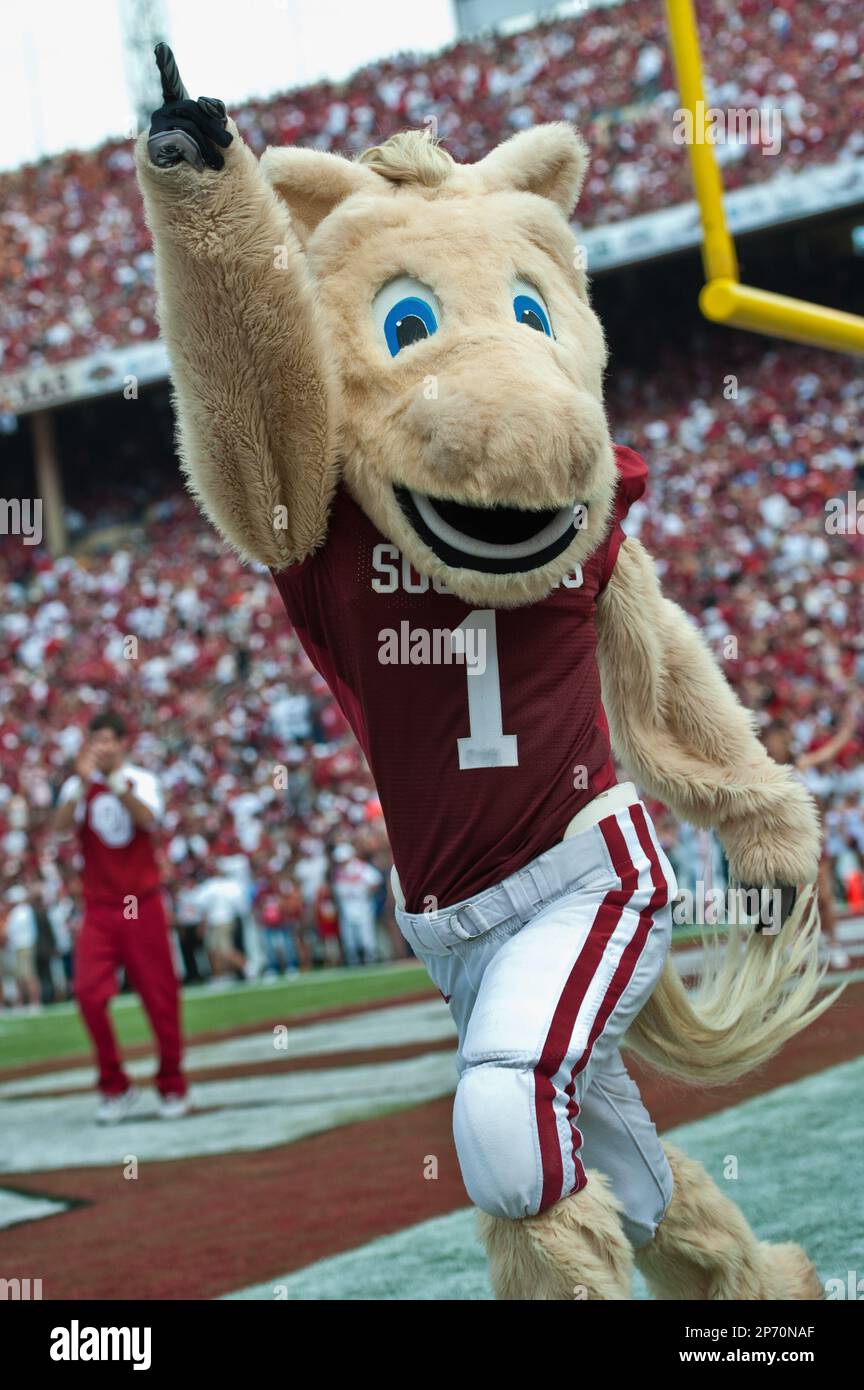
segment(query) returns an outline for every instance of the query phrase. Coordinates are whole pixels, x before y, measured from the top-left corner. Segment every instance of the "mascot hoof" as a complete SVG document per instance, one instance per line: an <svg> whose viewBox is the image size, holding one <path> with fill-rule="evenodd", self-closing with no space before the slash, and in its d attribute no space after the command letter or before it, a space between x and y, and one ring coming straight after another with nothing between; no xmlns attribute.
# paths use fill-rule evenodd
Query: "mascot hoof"
<svg viewBox="0 0 864 1390"><path fill-rule="evenodd" d="M603 1175L592 1171L585 1189L561 1200L540 1215L514 1220L479 1213L478 1231L488 1253L491 1283L497 1300L628 1300L631 1296L633 1256L621 1224L620 1207Z"/></svg>
<svg viewBox="0 0 864 1390"><path fill-rule="evenodd" d="M673 1196L652 1241L637 1252L636 1260L655 1298L666 1300L778 1300L816 1299L825 1297L814 1268L801 1248L794 1244L774 1245L757 1240L740 1209L721 1191L702 1165L671 1145L664 1145L673 1173Z"/></svg>

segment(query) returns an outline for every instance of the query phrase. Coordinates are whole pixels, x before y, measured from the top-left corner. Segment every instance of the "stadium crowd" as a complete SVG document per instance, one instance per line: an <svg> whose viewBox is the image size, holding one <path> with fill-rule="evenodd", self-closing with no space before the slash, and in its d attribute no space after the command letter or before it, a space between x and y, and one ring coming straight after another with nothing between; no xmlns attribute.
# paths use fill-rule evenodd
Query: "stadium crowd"
<svg viewBox="0 0 864 1390"><path fill-rule="evenodd" d="M0 560L0 953L6 969L5 996L27 1007L67 994L81 887L75 845L50 834L50 809L81 745L88 716L108 702L126 715L133 729L133 760L158 772L168 804L160 840L184 978L214 981L340 962L351 964L405 954L385 888L390 861L385 829L368 769L335 703L296 642L268 575L244 572L178 490L136 510L121 491L82 503L70 529L77 538L112 527L101 552L90 544L59 560L5 537ZM825 505L864 490L864 376L849 359L728 336L721 374L712 352L680 347L650 373L617 371L608 405L615 437L646 455L653 483L629 523L659 560L666 591L695 615L729 678L767 733L782 724L796 754L814 754L839 729L853 729L837 756L806 775L823 805L834 893L851 910L864 908L863 730L847 699L864 677L864 542L853 515L846 531L828 526ZM458 160L476 160L508 134L544 120L572 119L584 130L593 158L578 214L581 226L607 223L688 199L687 165L672 137L676 97L660 0L626 0L521 32L462 42L431 58L405 55L370 64L343 84L323 83L234 109L239 126L255 150L288 142L355 153L405 126L432 125ZM0 376L20 366L56 363L156 337L153 261L127 139L66 154L0 176ZM769 107L782 113L782 167L788 173L864 152L864 10L832 0L699 0L699 22L711 39L709 101L726 107ZM652 806L683 886L715 852ZM775 165L760 146L732 143L718 150L729 189L772 176ZM131 437L121 441L130 477L147 472Z"/></svg>
<svg viewBox="0 0 864 1390"><path fill-rule="evenodd" d="M269 575L243 569L178 491L130 522L116 497L114 522L127 524L124 540L56 560L34 547L5 548L0 564L0 919L5 914L10 971L17 928L42 942L36 953L41 982L18 980L22 1003L65 993L70 940L80 901L75 843L51 835L49 810L74 761L88 716L108 703L127 715L134 729L133 761L157 771L168 803L161 842L185 978L214 979L344 961L349 964L405 954L385 891L390 859L380 807L365 762L337 707L288 626ZM627 524L657 557L666 591L696 617L727 675L765 730L781 722L798 754L821 747L849 717L849 696L864 678L864 517L848 511L849 494L864 496L864 373L854 360L785 345L779 353L746 336L729 337L721 371L705 345L658 362L655 373L618 371L607 403L614 436L645 454L652 485ZM835 896L853 911L864 907L864 727L853 709L849 737L830 763L807 775L823 806ZM683 887L699 878L707 851L658 807L652 807ZM840 502L848 525L829 524Z"/></svg>
<svg viewBox="0 0 864 1390"><path fill-rule="evenodd" d="M654 374L618 372L608 407L614 434L647 457L651 482L648 495L631 513L630 526L656 558L666 592L693 614L734 689L757 717L774 757L782 756L773 741L781 730L792 760L814 763L803 775L822 808L834 896L851 911L864 908L864 724L855 701L864 678L864 372L856 360L785 345L773 351L739 334L725 345L721 369L713 353L696 348L685 358L669 350ZM704 852L695 853L694 838L661 813L660 826L681 885L690 885ZM820 766L817 753L842 731L842 749Z"/></svg>
<svg viewBox="0 0 864 1390"><path fill-rule="evenodd" d="M688 168L674 139L676 96L661 0L627 0L525 31L461 42L434 57L405 55L370 64L343 84L322 83L263 101L248 101L232 113L255 151L286 142L356 153L406 126L433 126L458 160L478 160L505 136L541 121L575 120L588 140L593 158L577 217L582 226L607 223L688 200ZM156 337L153 259L135 180L130 140L112 140L95 151L66 153L0 176L0 372L43 362L57 363ZM779 111L782 121L781 161L773 160L773 137L756 144L733 139L717 147L729 190L772 177L779 162L786 173L857 157L864 153L864 8L838 0L700 1L697 12L704 37L710 36L709 104L731 109Z"/></svg>
<svg viewBox="0 0 864 1390"><path fill-rule="evenodd" d="M201 522L188 499L178 495L153 506L145 524L128 531L128 548L87 560L37 558L29 574L21 575L24 547L8 558L3 593L9 604L0 621L0 844L7 906L25 906L27 886L42 880L55 913L55 933L64 948L69 905L80 898L75 840L55 841L48 822L58 775L70 769L83 742L87 710L109 703L132 715L135 761L158 771L166 802L162 839L167 887L173 903L187 977L279 966L278 941L286 967L340 956L336 903L346 912L358 897L380 918L383 873L367 866L389 867L380 808L362 757L339 711L283 620L273 584L265 574L247 575ZM350 882L355 857L342 858L350 845L362 856L361 882ZM226 927L235 944L222 949ZM359 954L346 948L345 959L352 964ZM209 963L199 948L209 941Z"/></svg>

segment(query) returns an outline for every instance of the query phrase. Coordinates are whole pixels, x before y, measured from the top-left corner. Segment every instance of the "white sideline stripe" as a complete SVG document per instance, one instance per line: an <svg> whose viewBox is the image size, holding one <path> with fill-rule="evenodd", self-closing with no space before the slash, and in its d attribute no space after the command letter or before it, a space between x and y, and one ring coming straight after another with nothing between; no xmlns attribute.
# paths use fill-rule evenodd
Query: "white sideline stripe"
<svg viewBox="0 0 864 1390"><path fill-rule="evenodd" d="M0 1132L4 1133L0 1172L21 1173L85 1166L122 1165L130 1153L142 1160L154 1161L270 1148L394 1109L416 1105L454 1093L457 1080L454 1052L448 1050L390 1063L196 1083L192 1090L193 1107L214 1108L209 1114L194 1113L174 1121L158 1121L156 1094L144 1093L129 1119L115 1126L98 1126L94 1121L95 1096L90 1094L17 1100L0 1109Z"/></svg>
<svg viewBox="0 0 864 1390"><path fill-rule="evenodd" d="M285 988L295 991L340 978L358 979L358 968L334 968L322 972L314 972L278 981L261 979L234 982L226 991L215 991L206 984L184 985L181 990L184 999L223 1001L238 992L262 993L269 991L279 995ZM837 927L838 938L852 955L864 954L864 916L839 921ZM392 975L399 969L406 974L406 990L427 982L428 978L419 966L386 964L379 967L363 967L362 979ZM0 1036L33 1023L35 1016L4 1010L0 1015ZM71 1000L45 1008L37 1018L42 1020L77 1013L77 1005ZM676 960L680 960L685 973L689 973L691 966L682 964L698 958L699 948L678 948L673 937L672 947ZM139 1007L138 995L130 993L116 996L112 1001L111 1010L124 1010ZM349 1008L352 1003L365 1001L344 1001Z"/></svg>
<svg viewBox="0 0 864 1390"><path fill-rule="evenodd" d="M428 977L419 962L410 963L385 963L380 966L348 967L329 967L324 971L311 971L293 976L285 976L280 979L260 978L233 981L226 990L215 990L207 982L181 985L183 999L223 1002L239 993L272 993L280 995L289 989L296 994L306 989L341 980L350 979L357 981L396 975L400 972L405 976L406 993L428 984ZM40 1015L42 1019L77 1013L77 1007L74 1001L67 1001L46 1007ZM114 996L111 1009L128 1010L141 1004L136 993L130 992ZM1 1014L0 1033L6 1024L17 1025L32 1023L33 1016L7 1011ZM357 999L346 999L340 1004L309 1005L310 1008L349 1007L369 1002L358 995Z"/></svg>
<svg viewBox="0 0 864 1390"><path fill-rule="evenodd" d="M812 1256L823 1280L864 1268L864 1237L859 1226L845 1217L859 1205L859 1159L862 1137L859 1099L864 1082L863 1056L786 1085L665 1133L663 1139L679 1145L703 1163L722 1188L727 1154L739 1157L739 1175L729 1195L741 1206L761 1240L801 1242ZM357 1248L222 1296L222 1300L353 1301L479 1301L492 1299L483 1250L477 1238L474 1209L464 1208L373 1240ZM813 1135L832 1133L832 1144L822 1153L819 1181L813 1184L813 1145L789 1143L789 1134L806 1133L810 1124ZM638 1272L634 1282L634 1299L647 1300L647 1290Z"/></svg>
<svg viewBox="0 0 864 1390"><path fill-rule="evenodd" d="M0 1230L20 1223L40 1219L60 1213L69 1209L69 1204L61 1201L57 1201L0 1188ZM4 1271L6 1278L12 1277L12 1271Z"/></svg>
<svg viewBox="0 0 864 1390"><path fill-rule="evenodd" d="M700 948L673 951L670 957L680 975L687 977L697 977L701 974L702 952ZM838 970L831 968L826 977L827 983L832 984L842 982L855 983L864 978L864 970L857 969ZM850 949L848 942L843 944L853 962L864 959L864 950Z"/></svg>
<svg viewBox="0 0 864 1390"><path fill-rule="evenodd" d="M289 1027L279 1036L280 1046L276 1047L273 1033L268 1030L190 1047L185 1053L185 1067L189 1071L247 1063L262 1063L341 1052L358 1053L358 1061L363 1062L362 1052L373 1049L406 1044L420 1045L448 1038L456 1039L456 1029L446 1005L438 996L417 1004L394 1006L297 1027ZM94 1086L95 1068L89 1067L48 1072L0 1084L0 1100L46 1092L90 1089ZM154 1058L130 1060L126 1069L135 1079L147 1079L154 1071Z"/></svg>

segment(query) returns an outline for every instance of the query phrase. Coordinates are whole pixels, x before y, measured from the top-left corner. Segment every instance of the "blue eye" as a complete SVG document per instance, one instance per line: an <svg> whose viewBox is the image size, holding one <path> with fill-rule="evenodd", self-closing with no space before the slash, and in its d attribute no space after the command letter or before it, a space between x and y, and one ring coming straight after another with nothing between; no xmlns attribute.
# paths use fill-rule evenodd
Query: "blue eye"
<svg viewBox="0 0 864 1390"><path fill-rule="evenodd" d="M532 295L525 293L517 293L513 300L514 313L517 321L545 334L549 337L553 336L549 319L544 306Z"/></svg>
<svg viewBox="0 0 864 1390"><path fill-rule="evenodd" d="M430 336L436 332L438 325L436 316L430 304L416 296L408 296L401 299L389 310L384 321L384 333L391 356L396 356L402 349Z"/></svg>
<svg viewBox="0 0 864 1390"><path fill-rule="evenodd" d="M421 280L403 273L384 284L374 296L371 306L371 315L376 335L382 335L392 358L404 349L433 335L442 321L441 305L433 290Z"/></svg>

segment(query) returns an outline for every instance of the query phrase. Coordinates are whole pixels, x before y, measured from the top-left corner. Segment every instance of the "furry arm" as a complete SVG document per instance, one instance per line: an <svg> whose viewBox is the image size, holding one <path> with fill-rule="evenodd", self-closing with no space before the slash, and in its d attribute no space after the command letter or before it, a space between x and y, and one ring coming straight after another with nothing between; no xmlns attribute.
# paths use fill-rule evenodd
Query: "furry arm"
<svg viewBox="0 0 864 1390"><path fill-rule="evenodd" d="M598 603L598 651L603 697L615 751L643 787L688 822L716 828L738 882L751 885L804 884L816 880L820 850L819 822L813 799L791 770L772 761L755 735L753 718L739 703L694 624L680 608L663 596L652 560L638 541L630 537L622 544L613 574Z"/></svg>
<svg viewBox="0 0 864 1390"><path fill-rule="evenodd" d="M225 168L198 172L183 162L172 168L156 168L148 158L146 132L135 146L138 177L155 249L160 326L170 354L182 468L190 488L212 522L242 558L279 568L304 557L323 541L337 474L334 446L334 411L337 397L304 257L285 207L262 174L254 155L229 121L233 142L224 152Z"/></svg>

